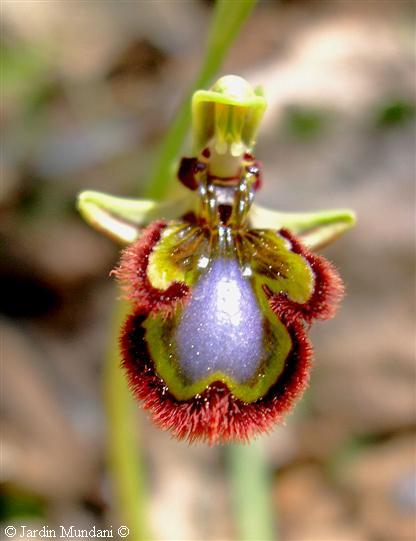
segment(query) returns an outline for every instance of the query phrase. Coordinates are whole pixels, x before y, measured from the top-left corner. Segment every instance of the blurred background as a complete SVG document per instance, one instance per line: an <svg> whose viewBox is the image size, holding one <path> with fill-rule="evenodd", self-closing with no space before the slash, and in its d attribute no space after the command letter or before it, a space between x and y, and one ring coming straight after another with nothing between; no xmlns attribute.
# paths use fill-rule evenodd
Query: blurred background
<svg viewBox="0 0 416 541"><path fill-rule="evenodd" d="M312 330L316 359L309 391L285 424L263 440L273 482L273 501L281 541L410 541L416 538L415 445L414 239L415 165L415 3L407 0L333 1L260 1L227 58L222 73L236 73L264 87L269 106L258 141L257 156L264 163L265 181L258 202L284 210L307 210L348 206L358 211L359 225L325 253L336 263L347 283L347 296L336 319ZM71 524L81 528L119 523L112 510L112 494L105 462L105 420L100 377L116 290L108 274L117 261L118 248L84 224L73 206L78 190L90 188L128 196L144 191L154 152L201 61L212 5L209 1L58 1L2 0L2 82L1 123L5 133L2 146L1 239L2 409L1 524L25 523L35 527ZM147 477L150 521L155 540L235 540L224 449L180 443L154 428L138 409L137 421Z"/></svg>

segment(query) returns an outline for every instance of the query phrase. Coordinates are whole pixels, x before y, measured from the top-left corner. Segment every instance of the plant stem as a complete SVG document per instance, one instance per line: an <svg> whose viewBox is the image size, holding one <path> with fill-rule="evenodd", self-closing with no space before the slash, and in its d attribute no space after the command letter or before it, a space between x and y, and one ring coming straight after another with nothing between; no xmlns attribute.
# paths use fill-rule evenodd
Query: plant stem
<svg viewBox="0 0 416 541"><path fill-rule="evenodd" d="M263 445L261 439L249 444L233 444L228 447L228 460L232 492L232 497L237 528L238 541L267 541L276 540L276 534L270 494L270 475L263 454Z"/></svg>
<svg viewBox="0 0 416 541"><path fill-rule="evenodd" d="M142 460L138 451L135 409L135 405L120 367L118 340L119 331L128 311L128 306L126 302L118 301L114 312L109 346L104 371L104 395L107 413L108 441L108 457L110 470L113 474L114 492L120 518L130 530L129 538L133 541L145 541L150 539L147 521L147 513Z"/></svg>

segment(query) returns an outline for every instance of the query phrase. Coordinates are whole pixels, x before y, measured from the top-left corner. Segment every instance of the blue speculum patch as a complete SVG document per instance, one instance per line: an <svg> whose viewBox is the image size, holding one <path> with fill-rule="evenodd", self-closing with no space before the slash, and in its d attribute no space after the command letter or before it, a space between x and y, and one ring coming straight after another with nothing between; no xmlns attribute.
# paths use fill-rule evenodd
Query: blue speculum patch
<svg viewBox="0 0 416 541"><path fill-rule="evenodd" d="M175 338L180 368L184 375L192 382L202 379L211 374L219 371L228 376L238 383L243 383L255 375L264 356L263 335L263 316L250 282L243 274L237 260L229 258L220 258L213 261L195 286L190 300L184 309L174 337Z"/></svg>

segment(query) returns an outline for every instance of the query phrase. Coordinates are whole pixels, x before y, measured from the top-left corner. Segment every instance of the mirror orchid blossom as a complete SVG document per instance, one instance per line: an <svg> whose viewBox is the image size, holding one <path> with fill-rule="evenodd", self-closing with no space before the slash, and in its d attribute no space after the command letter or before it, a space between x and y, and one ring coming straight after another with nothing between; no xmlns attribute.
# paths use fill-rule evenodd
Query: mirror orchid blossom
<svg viewBox="0 0 416 541"><path fill-rule="evenodd" d="M177 178L187 188L188 196L178 201L164 202L119 198L92 191L81 192L77 206L88 223L125 246L118 267L113 271L131 305L131 311L121 331L120 342L122 361L131 390L159 427L170 430L178 439L203 440L211 444L233 440L247 441L254 436L271 430L292 407L307 387L313 350L306 332L315 320L331 319L343 294L342 280L332 264L314 251L333 241L354 225L355 219L353 211L339 210L305 213L284 213L262 208L253 202L262 181L262 167L253 153L256 134L267 104L261 90L252 88L244 79L231 75L220 78L209 91L197 90L192 99L194 156L181 159Z"/></svg>

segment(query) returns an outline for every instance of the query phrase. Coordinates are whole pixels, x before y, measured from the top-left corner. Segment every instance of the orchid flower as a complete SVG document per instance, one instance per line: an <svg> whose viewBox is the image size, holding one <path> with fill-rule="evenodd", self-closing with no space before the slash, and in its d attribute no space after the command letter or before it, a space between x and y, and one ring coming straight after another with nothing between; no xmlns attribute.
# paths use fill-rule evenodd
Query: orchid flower
<svg viewBox="0 0 416 541"><path fill-rule="evenodd" d="M260 207L254 203L255 193L262 185L262 168L253 153L256 134L267 103L260 89L254 89L242 78L230 75L218 80L210 90L195 91L192 101L194 156L181 159L177 177L187 189L188 197L175 201L163 202L122 198L86 190L79 195L78 208L88 223L124 246L119 264L113 272L131 305L131 312L121 330L120 341L122 361L131 390L159 427L170 430L178 439L203 440L211 444L234 440L247 441L254 436L269 431L282 420L307 387L313 351L306 332L315 319L331 319L343 294L342 280L332 264L314 251L330 243L354 225L355 217L351 210L339 210L305 213L284 213Z"/></svg>

